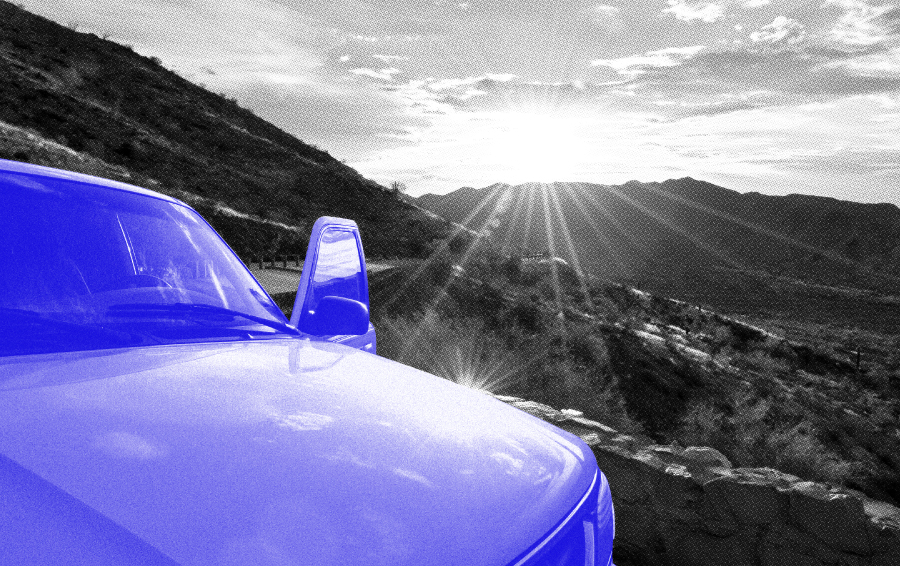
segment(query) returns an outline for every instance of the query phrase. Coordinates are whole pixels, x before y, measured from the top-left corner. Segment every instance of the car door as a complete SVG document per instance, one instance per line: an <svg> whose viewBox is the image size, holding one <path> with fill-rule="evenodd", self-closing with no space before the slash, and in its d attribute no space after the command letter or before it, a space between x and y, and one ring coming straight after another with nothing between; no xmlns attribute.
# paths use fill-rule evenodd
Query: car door
<svg viewBox="0 0 900 566"><path fill-rule="evenodd" d="M374 353L376 349L375 329L369 320L369 298L365 259L359 229L354 221L336 217L321 217L314 224L290 323L313 339L339 343Z"/></svg>

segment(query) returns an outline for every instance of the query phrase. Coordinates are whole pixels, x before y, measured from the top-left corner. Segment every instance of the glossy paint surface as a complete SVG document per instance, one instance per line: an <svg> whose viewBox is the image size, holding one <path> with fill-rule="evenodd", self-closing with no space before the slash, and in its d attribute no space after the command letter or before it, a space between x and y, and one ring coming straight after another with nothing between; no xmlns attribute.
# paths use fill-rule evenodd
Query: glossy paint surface
<svg viewBox="0 0 900 566"><path fill-rule="evenodd" d="M368 321L368 288L360 234L353 221L323 217L315 225L295 311L338 321L318 320L313 338L292 327L232 251L196 212L174 199L136 187L73 173L0 160L0 314L0 564L340 565L344 564L548 566L607 564L612 540L612 512L608 486L589 449L577 438L490 397L346 345L374 353L376 332ZM597 563L585 558L596 548Z"/></svg>
<svg viewBox="0 0 900 566"><path fill-rule="evenodd" d="M584 497L598 468L591 452L579 439L494 399L392 361L335 344L288 339L258 342L157 346L143 348L0 358L0 452L182 564L393 564L507 564L546 535Z"/></svg>
<svg viewBox="0 0 900 566"><path fill-rule="evenodd" d="M332 341L337 341L375 353L376 342L374 329L369 322L369 297L365 258L358 226L352 220L333 217L321 217L314 223L304 265L312 267L303 270L293 308L290 322L302 332ZM363 308L365 316L353 316L355 324L350 325L336 312L326 313L319 307L324 297L334 297L359 303ZM346 312L345 318L353 312Z"/></svg>

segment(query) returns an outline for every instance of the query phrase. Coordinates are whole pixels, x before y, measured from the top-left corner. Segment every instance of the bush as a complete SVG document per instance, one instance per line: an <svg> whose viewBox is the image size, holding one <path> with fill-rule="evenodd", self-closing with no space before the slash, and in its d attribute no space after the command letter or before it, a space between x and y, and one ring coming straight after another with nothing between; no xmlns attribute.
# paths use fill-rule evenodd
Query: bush
<svg viewBox="0 0 900 566"><path fill-rule="evenodd" d="M541 332L545 325L544 315L540 307L539 298L533 297L529 300L516 302L507 312L505 318L513 324L530 333L536 333Z"/></svg>
<svg viewBox="0 0 900 566"><path fill-rule="evenodd" d="M858 465L844 460L828 449L815 437L812 425L805 421L787 430L777 431L768 437L766 443L768 460L774 463L774 467L801 477L844 485L855 473Z"/></svg>
<svg viewBox="0 0 900 566"><path fill-rule="evenodd" d="M509 350L496 334L487 331L482 321L475 319L446 319L433 310L419 315L386 319L381 322L378 329L378 349L380 355L472 388L497 393L503 391L520 380L524 379L525 369L522 358Z"/></svg>

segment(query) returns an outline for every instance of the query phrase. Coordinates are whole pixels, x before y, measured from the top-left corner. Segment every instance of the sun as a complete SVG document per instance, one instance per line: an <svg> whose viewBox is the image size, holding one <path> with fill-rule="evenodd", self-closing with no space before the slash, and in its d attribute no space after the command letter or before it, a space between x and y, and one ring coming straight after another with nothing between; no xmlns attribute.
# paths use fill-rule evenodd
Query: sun
<svg viewBox="0 0 900 566"><path fill-rule="evenodd" d="M508 182L547 182L568 180L578 171L583 162L588 145L572 117L555 114L518 111L508 111L496 117L493 130L486 140L485 161Z"/></svg>

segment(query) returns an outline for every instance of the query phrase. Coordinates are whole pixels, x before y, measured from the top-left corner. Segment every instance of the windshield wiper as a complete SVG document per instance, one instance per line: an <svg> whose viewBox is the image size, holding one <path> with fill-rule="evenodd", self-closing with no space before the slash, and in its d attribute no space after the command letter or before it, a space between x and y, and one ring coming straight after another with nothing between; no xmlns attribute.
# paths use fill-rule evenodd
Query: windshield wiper
<svg viewBox="0 0 900 566"><path fill-rule="evenodd" d="M154 315L158 313L183 313L188 314L192 313L229 315L233 317L241 317L287 334L300 335L299 331L286 323L261 317L222 307L207 304L177 303L162 304L152 303L131 303L111 305L106 314L114 316L130 316L143 314Z"/></svg>

